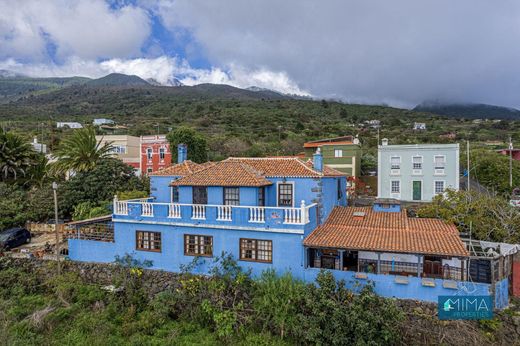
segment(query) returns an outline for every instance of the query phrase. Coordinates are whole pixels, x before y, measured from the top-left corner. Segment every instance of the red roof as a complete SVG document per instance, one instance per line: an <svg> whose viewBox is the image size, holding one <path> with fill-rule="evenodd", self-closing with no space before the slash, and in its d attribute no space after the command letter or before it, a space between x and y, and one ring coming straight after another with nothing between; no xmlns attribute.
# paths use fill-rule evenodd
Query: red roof
<svg viewBox="0 0 520 346"><path fill-rule="evenodd" d="M190 160L183 161L184 162L170 166L149 174L151 176L178 176L183 177L194 173L211 166L215 164L212 162L208 162L201 164L195 163Z"/></svg>
<svg viewBox="0 0 520 346"><path fill-rule="evenodd" d="M257 187L271 185L272 183L264 177L263 177L261 173L255 170L251 166L235 161L229 161L225 160L217 163L204 169L174 181L169 185L174 186L246 186Z"/></svg>
<svg viewBox="0 0 520 346"><path fill-rule="evenodd" d="M319 140L311 141L304 143L304 148L316 148L321 146L330 145L338 145L353 144L353 136L341 136L343 137L338 137L327 139L323 139Z"/></svg>
<svg viewBox="0 0 520 346"><path fill-rule="evenodd" d="M319 172L312 167L312 161L304 161L296 157L271 157L267 158L229 158L224 161L233 161L245 163L266 177L311 177L334 176L345 176L345 174L329 167L325 165L323 172Z"/></svg>
<svg viewBox="0 0 520 346"><path fill-rule="evenodd" d="M460 238L457 228L452 224L439 219L421 218L410 218L406 215L406 211L396 212L374 212L371 207L336 207L324 224L316 228L304 241L304 246L315 247L386 252L452 256L457 257L467 257L469 254Z"/></svg>

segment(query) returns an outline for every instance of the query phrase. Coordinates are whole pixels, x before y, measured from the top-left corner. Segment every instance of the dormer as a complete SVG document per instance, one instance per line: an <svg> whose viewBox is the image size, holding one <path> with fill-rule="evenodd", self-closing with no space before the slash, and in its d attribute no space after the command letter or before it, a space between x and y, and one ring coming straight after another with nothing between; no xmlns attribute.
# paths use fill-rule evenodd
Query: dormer
<svg viewBox="0 0 520 346"><path fill-rule="evenodd" d="M401 208L400 201L395 199L385 198L375 199L373 206L373 211L376 212L393 212L397 213L401 212Z"/></svg>

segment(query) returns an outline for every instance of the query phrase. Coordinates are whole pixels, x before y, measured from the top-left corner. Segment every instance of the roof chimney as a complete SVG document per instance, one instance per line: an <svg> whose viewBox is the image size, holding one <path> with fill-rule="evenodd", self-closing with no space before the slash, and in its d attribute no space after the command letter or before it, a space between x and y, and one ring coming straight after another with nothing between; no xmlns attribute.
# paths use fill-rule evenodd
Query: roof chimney
<svg viewBox="0 0 520 346"><path fill-rule="evenodd" d="M387 146L389 141L387 138L383 138L382 140L382 144L383 146Z"/></svg>
<svg viewBox="0 0 520 346"><path fill-rule="evenodd" d="M321 149L318 147L315 154L313 154L313 168L317 171L322 172L323 170L323 157L321 153Z"/></svg>
<svg viewBox="0 0 520 346"><path fill-rule="evenodd" d="M182 163L187 160L187 145L185 144L178 144L177 148L178 150L178 158L177 162L180 163Z"/></svg>

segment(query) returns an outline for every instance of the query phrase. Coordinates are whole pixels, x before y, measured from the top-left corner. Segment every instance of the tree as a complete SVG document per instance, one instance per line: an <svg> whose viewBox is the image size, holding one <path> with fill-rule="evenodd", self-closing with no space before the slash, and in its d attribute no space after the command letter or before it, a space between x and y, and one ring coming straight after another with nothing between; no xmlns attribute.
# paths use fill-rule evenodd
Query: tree
<svg viewBox="0 0 520 346"><path fill-rule="evenodd" d="M27 220L26 210L27 210L26 200L24 191L18 186L14 184L8 184L0 181L0 230L15 226L22 226Z"/></svg>
<svg viewBox="0 0 520 346"><path fill-rule="evenodd" d="M62 141L56 153L57 162L55 164L56 171L62 173L71 170L75 172L84 172L94 169L100 160L110 157L113 147L111 143L106 143L102 145L96 139L95 131L93 127L86 127L86 128L74 130L74 132L67 138Z"/></svg>
<svg viewBox="0 0 520 346"><path fill-rule="evenodd" d="M173 130L167 134L167 138L170 143L172 154L172 160L174 163L177 162L177 151L176 149L178 144L186 144L188 148L188 159L189 159L195 162L200 163L207 161L208 155L208 149L207 142L204 136L192 128L184 126L182 126Z"/></svg>
<svg viewBox="0 0 520 346"><path fill-rule="evenodd" d="M25 142L23 138L20 136L11 132L7 132L0 128L0 181L16 180L21 176L25 176L33 163L35 153L29 143Z"/></svg>
<svg viewBox="0 0 520 346"><path fill-rule="evenodd" d="M78 173L61 185L59 198L60 206L60 210L66 215L70 215L73 211L75 206L83 202L89 202L97 206L102 201L111 201L117 192L136 190L148 190L147 182L135 176L133 168L116 159L109 158L100 160L92 170Z"/></svg>
<svg viewBox="0 0 520 346"><path fill-rule="evenodd" d="M479 149L471 151L471 177L490 189L499 194L504 194L508 195L512 192L509 183L509 157L490 150ZM513 173L513 187L517 187L520 186L520 161L513 160L512 165ZM466 164L465 152L461 154L461 162L464 168Z"/></svg>
<svg viewBox="0 0 520 346"><path fill-rule="evenodd" d="M517 243L520 241L520 214L519 210L509 205L508 201L500 197L474 192L448 190L445 196L441 195L435 197L431 204L425 205L417 211L418 217L426 217L441 218L449 222L453 222L461 232L471 232L472 237L480 240L500 242Z"/></svg>

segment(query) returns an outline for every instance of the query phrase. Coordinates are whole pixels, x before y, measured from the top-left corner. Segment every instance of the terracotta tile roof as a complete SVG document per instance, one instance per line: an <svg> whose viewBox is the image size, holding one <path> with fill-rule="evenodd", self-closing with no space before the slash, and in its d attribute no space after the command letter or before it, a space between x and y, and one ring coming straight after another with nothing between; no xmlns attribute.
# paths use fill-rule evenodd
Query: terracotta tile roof
<svg viewBox="0 0 520 346"><path fill-rule="evenodd" d="M464 245L455 226L438 219L414 218L408 218L405 210L399 213L383 212L374 212L371 207L336 207L325 223L314 230L304 241L304 246L319 247L327 247L357 250L420 254L453 256L458 257L466 257L470 255Z"/></svg>
<svg viewBox="0 0 520 346"><path fill-rule="evenodd" d="M202 164L195 163L190 160L187 160L181 163L173 165L169 167L164 168L157 171L149 174L151 176L186 176L192 174L215 164L215 163L211 162L207 162Z"/></svg>
<svg viewBox="0 0 520 346"><path fill-rule="evenodd" d="M250 166L241 162L225 160L214 164L204 169L174 181L169 185L174 186L250 186L254 187L270 185L273 184L260 173Z"/></svg>
<svg viewBox="0 0 520 346"><path fill-rule="evenodd" d="M305 162L296 157L279 157L257 158L232 158L225 159L226 163L231 161L244 163L250 166L255 170L259 172L266 177L311 177L334 176L344 176L345 174L326 166L325 165L323 173L317 171L312 168L312 161Z"/></svg>
<svg viewBox="0 0 520 346"><path fill-rule="evenodd" d="M353 144L353 136L341 136L343 137L338 137L334 138L311 141L304 143L304 148L315 148L326 145L338 145L349 144Z"/></svg>

